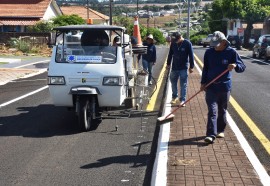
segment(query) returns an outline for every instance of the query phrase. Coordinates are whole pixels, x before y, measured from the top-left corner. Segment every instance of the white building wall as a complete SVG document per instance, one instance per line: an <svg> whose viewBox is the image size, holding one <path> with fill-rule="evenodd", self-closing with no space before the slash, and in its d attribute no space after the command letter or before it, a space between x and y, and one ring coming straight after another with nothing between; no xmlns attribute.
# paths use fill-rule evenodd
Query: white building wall
<svg viewBox="0 0 270 186"><path fill-rule="evenodd" d="M234 20L229 20L227 24L227 29L228 27L227 34L228 35L234 35L243 36L244 33L243 32L239 33L238 30L239 29L243 28L242 25L241 21L238 19ZM232 28L231 26L232 23Z"/></svg>
<svg viewBox="0 0 270 186"><path fill-rule="evenodd" d="M50 4L47 9L43 17L43 20L48 21L46 20L50 20L50 19L55 17L58 16L58 15L53 6L51 5L53 4Z"/></svg>

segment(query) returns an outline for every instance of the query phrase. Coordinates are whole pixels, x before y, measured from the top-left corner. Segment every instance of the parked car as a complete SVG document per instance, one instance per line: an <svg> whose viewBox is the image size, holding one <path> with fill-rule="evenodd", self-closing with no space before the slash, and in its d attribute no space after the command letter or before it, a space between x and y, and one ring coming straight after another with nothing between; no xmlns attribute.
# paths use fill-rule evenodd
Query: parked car
<svg viewBox="0 0 270 186"><path fill-rule="evenodd" d="M258 40L255 44L253 48L253 52L252 55L255 59L255 57L261 58L265 55L266 51L266 49L269 45L270 47L270 34L266 35L264 35L260 36Z"/></svg>
<svg viewBox="0 0 270 186"><path fill-rule="evenodd" d="M264 57L265 61L268 61L270 58L270 47L269 45L266 49L266 51Z"/></svg>
<svg viewBox="0 0 270 186"><path fill-rule="evenodd" d="M237 48L235 49L240 50L242 46L242 42L241 38L237 35L229 35L227 38L227 39L231 44L231 46Z"/></svg>
<svg viewBox="0 0 270 186"><path fill-rule="evenodd" d="M213 34L209 34L206 38L203 38L201 42L204 48L205 47L210 45L210 42L213 36Z"/></svg>

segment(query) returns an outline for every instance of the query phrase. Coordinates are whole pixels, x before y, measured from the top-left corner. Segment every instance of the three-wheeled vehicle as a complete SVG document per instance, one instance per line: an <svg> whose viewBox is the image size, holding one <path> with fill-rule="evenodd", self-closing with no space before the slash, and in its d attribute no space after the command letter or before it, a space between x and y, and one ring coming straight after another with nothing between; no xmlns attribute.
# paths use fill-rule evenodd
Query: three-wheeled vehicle
<svg viewBox="0 0 270 186"><path fill-rule="evenodd" d="M142 82L137 82L137 70L134 64L134 56L129 35L125 34L125 28L117 26L107 25L73 25L71 26L63 26L55 28L56 33L55 42L48 72L48 80L49 90L55 106L64 106L70 108L74 108L78 117L79 123L83 130L87 131L91 129L96 120L100 119L102 110L113 107L119 107L124 105L127 107L133 107L137 106L133 98L135 82L144 86L144 80L139 80Z"/></svg>

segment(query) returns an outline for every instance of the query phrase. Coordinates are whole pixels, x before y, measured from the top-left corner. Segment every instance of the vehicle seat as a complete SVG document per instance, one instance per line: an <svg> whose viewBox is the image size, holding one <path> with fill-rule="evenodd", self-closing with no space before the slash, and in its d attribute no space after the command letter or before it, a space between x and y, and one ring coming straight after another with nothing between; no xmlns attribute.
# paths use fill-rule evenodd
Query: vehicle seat
<svg viewBox="0 0 270 186"><path fill-rule="evenodd" d="M104 30L85 30L82 35L81 38L81 45L84 46L108 46L109 44L109 38L107 34Z"/></svg>

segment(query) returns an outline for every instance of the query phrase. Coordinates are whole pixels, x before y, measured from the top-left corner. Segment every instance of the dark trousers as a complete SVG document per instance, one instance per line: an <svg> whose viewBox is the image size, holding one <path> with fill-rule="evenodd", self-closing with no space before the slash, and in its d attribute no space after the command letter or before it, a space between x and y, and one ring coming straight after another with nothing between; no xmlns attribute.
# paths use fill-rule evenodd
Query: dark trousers
<svg viewBox="0 0 270 186"><path fill-rule="evenodd" d="M142 61L143 69L147 71L148 73L148 84L151 80L152 76L152 72L153 62L149 62L146 60L142 59Z"/></svg>
<svg viewBox="0 0 270 186"><path fill-rule="evenodd" d="M224 132L227 122L226 116L227 108L228 103L230 95L230 91L226 92L216 92L212 90L208 89L206 91L206 101L208 108L208 116L207 127L206 136L210 136L215 138L216 135L221 132Z"/></svg>

